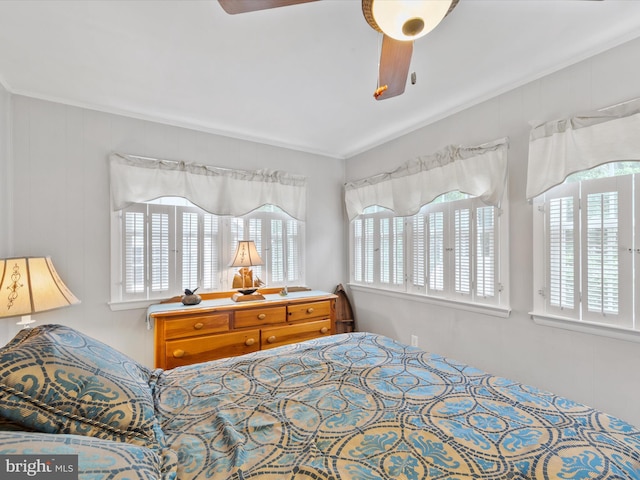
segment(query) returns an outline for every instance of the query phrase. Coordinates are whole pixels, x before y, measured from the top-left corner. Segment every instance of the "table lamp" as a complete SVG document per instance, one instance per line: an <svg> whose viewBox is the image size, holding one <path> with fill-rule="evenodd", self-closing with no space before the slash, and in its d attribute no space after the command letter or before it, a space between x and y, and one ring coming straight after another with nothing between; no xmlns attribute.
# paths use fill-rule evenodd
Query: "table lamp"
<svg viewBox="0 0 640 480"><path fill-rule="evenodd" d="M56 271L50 257L17 257L13 258L0 259L0 317L7 317L22 316L21 320L16 324L29 329L31 324L36 322L30 318L32 314L76 304L80 302L66 286Z"/></svg>
<svg viewBox="0 0 640 480"><path fill-rule="evenodd" d="M242 279L242 289L231 297L235 301L244 301L264 299L262 295L253 293L257 290L254 284L253 276L250 267L264 264L257 251L254 241L239 241L233 258L229 266L234 267L240 267L239 274ZM245 280L248 276L251 280L251 285L246 286Z"/></svg>

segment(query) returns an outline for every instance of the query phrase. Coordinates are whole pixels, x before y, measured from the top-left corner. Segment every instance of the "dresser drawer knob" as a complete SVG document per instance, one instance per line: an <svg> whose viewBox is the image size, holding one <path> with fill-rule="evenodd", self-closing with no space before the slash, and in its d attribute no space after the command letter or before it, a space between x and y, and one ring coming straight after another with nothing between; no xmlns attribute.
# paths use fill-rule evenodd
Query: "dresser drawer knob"
<svg viewBox="0 0 640 480"><path fill-rule="evenodd" d="M263 313L262 313L257 316L257 317L259 320L263 320L265 319L267 315Z"/></svg>
<svg viewBox="0 0 640 480"><path fill-rule="evenodd" d="M245 345L247 346L251 346L255 343L255 339L253 338L248 338L247 340L246 338Z"/></svg>
<svg viewBox="0 0 640 480"><path fill-rule="evenodd" d="M193 328L196 330L199 330L203 328L204 326L204 324L200 322L199 322L195 324L194 324Z"/></svg>
<svg viewBox="0 0 640 480"><path fill-rule="evenodd" d="M314 309L313 307L310 307L305 311L309 314L313 313Z"/></svg>
<svg viewBox="0 0 640 480"><path fill-rule="evenodd" d="M178 349L173 352L173 357L176 358L180 358L184 356L185 352L185 351L181 349Z"/></svg>
<svg viewBox="0 0 640 480"><path fill-rule="evenodd" d="M323 327L320 329L320 333L323 334L327 333L328 332L328 328L327 327Z"/></svg>
<svg viewBox="0 0 640 480"><path fill-rule="evenodd" d="M276 336L270 336L267 338L267 342L270 343L270 344L275 342L276 340Z"/></svg>

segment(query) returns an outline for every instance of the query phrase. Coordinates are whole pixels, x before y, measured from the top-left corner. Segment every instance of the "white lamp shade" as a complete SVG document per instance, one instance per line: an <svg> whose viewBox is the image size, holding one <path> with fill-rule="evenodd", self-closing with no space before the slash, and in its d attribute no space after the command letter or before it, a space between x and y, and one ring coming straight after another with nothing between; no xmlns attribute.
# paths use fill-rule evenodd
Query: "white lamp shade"
<svg viewBox="0 0 640 480"><path fill-rule="evenodd" d="M0 317L9 317L27 315L79 303L80 302L67 287L57 273L49 257L21 257L17 258L0 259Z"/></svg>
<svg viewBox="0 0 640 480"><path fill-rule="evenodd" d="M263 262L257 251L254 241L240 241L237 246L235 254L229 266L234 267L247 267L263 265Z"/></svg>

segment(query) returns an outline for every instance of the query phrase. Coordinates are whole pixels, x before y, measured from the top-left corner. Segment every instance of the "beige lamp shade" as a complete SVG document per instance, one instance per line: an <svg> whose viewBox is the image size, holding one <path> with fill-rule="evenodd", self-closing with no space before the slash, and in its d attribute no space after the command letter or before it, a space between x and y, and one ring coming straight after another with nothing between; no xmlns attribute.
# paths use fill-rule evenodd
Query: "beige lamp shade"
<svg viewBox="0 0 640 480"><path fill-rule="evenodd" d="M50 257L19 257L15 258L0 259L0 317L28 316L31 314L76 304L80 302L66 286L56 271ZM24 325L33 322L28 317L18 324Z"/></svg>
<svg viewBox="0 0 640 480"><path fill-rule="evenodd" d="M254 241L239 241L235 254L229 266L234 267L247 267L263 265L263 262L257 251Z"/></svg>

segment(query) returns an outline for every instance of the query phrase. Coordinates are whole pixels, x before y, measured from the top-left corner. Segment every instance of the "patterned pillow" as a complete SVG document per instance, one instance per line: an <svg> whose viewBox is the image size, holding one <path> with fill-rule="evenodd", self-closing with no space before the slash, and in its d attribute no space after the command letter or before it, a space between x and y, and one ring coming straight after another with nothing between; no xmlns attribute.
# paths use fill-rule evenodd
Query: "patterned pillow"
<svg viewBox="0 0 640 480"><path fill-rule="evenodd" d="M172 450L165 450L159 454L148 448L119 442L115 442L74 435L55 435L40 433L12 432L0 432L0 455L78 455L78 471L75 478L84 478L94 480L112 480L116 478L134 480L176 480L177 456Z"/></svg>
<svg viewBox="0 0 640 480"><path fill-rule="evenodd" d="M0 352L0 415L9 421L39 432L76 434L151 446L163 444L162 434L154 413L154 403L149 383L154 372L110 347L71 328L59 325L45 325L20 331Z"/></svg>

